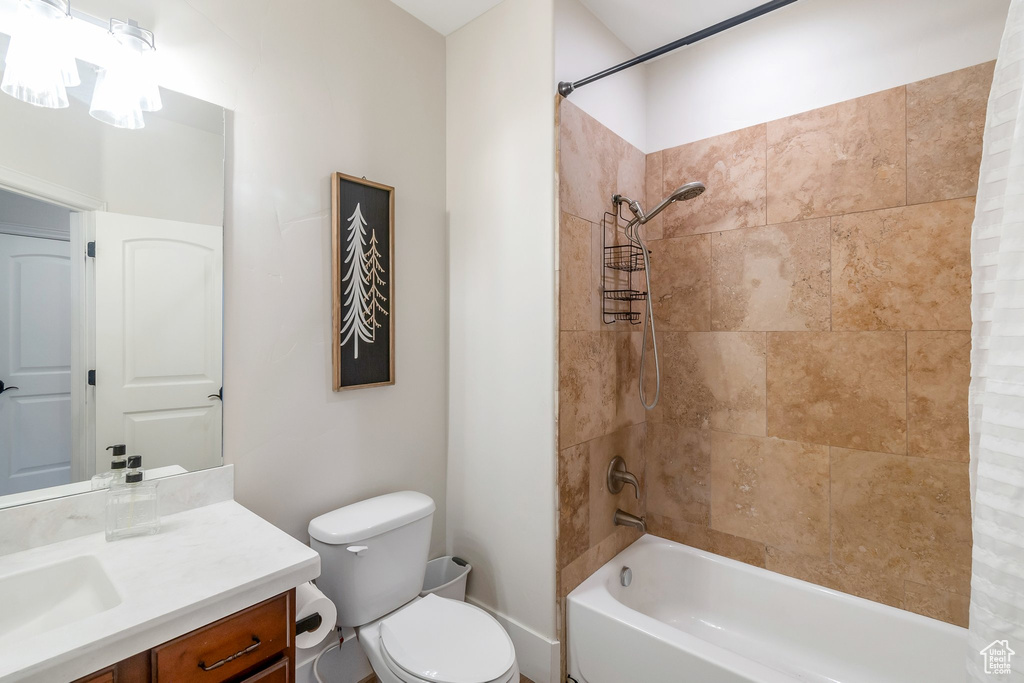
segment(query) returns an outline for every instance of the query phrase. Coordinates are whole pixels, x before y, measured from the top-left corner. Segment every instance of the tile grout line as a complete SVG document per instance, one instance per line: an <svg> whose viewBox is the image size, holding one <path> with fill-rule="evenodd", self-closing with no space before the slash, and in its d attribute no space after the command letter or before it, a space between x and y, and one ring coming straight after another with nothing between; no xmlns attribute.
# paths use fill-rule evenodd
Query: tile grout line
<svg viewBox="0 0 1024 683"><path fill-rule="evenodd" d="M909 331L904 331L905 341L905 454L910 456L909 445L909 418L910 414L909 407Z"/></svg>

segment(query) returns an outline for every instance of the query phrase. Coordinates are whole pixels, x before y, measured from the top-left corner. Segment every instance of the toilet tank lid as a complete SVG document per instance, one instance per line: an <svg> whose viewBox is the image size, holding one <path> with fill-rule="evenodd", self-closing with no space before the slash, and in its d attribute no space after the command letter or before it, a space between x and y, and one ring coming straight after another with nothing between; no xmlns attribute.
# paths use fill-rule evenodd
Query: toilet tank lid
<svg viewBox="0 0 1024 683"><path fill-rule="evenodd" d="M309 523L308 531L311 538L323 543L335 545L362 541L426 517L435 511L435 503L428 495L414 491L401 491L361 501L318 516Z"/></svg>

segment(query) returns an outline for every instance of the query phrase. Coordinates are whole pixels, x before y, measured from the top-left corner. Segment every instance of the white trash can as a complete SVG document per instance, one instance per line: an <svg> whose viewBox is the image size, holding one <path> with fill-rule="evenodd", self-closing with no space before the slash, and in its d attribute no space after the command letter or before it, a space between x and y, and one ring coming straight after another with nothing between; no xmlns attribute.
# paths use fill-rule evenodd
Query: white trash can
<svg viewBox="0 0 1024 683"><path fill-rule="evenodd" d="M421 598L431 593L442 597L460 601L465 601L466 588L468 575L471 570L471 565L461 558L447 556L428 561L423 588L420 594Z"/></svg>

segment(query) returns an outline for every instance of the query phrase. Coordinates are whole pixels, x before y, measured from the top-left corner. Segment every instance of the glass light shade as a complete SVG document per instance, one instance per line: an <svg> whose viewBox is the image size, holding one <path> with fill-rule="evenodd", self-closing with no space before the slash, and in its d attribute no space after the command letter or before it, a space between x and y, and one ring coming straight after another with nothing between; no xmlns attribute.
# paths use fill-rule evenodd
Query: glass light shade
<svg viewBox="0 0 1024 683"><path fill-rule="evenodd" d="M75 59L69 48L67 33L70 18L66 12L66 5L42 0L21 0L4 64L4 72L0 90L20 100L38 106L50 108L64 108L68 106L66 88L81 84Z"/></svg>
<svg viewBox="0 0 1024 683"><path fill-rule="evenodd" d="M136 129L145 127L143 112L157 111L163 107L151 62L153 49L151 45L132 36L111 34L111 39L117 44L112 47L111 57L108 64L99 71L90 107L90 113L94 118L119 128Z"/></svg>

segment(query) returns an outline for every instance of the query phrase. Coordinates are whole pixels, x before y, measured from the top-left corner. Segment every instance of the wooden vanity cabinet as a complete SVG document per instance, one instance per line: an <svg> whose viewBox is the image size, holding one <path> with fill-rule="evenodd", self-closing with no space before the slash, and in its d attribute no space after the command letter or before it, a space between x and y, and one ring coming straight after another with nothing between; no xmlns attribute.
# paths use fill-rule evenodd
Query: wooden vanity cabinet
<svg viewBox="0 0 1024 683"><path fill-rule="evenodd" d="M291 590L208 625L80 679L74 683L290 683L294 682L295 591Z"/></svg>

